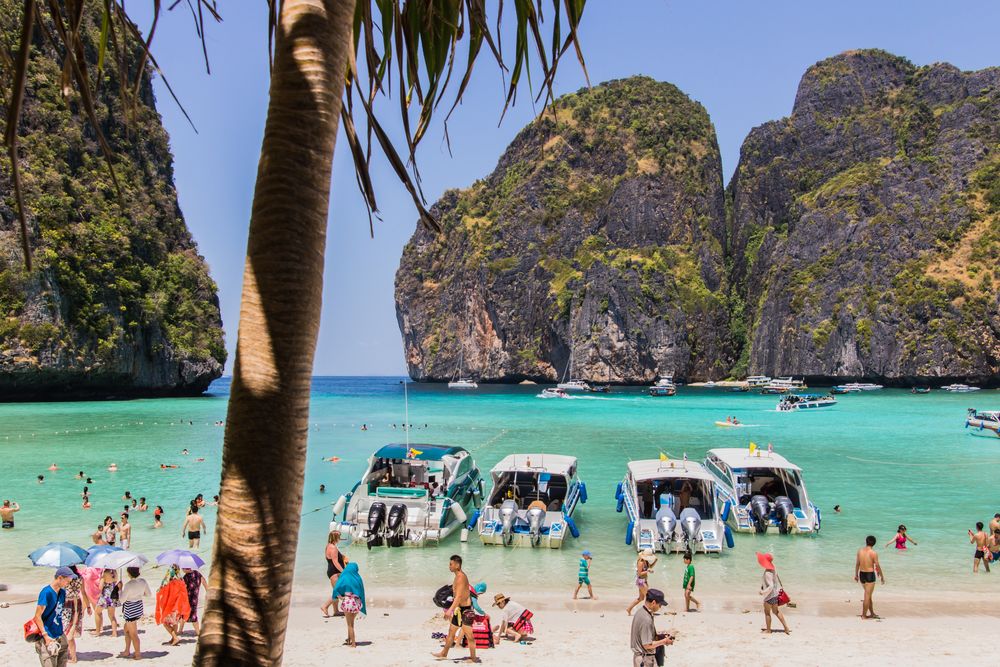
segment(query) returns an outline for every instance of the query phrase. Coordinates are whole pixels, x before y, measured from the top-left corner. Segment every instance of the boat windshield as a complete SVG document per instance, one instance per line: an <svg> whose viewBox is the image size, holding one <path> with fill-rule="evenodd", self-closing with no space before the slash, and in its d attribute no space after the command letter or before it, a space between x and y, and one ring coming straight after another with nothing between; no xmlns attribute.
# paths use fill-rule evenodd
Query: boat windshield
<svg viewBox="0 0 1000 667"><path fill-rule="evenodd" d="M681 511L689 507L694 508L702 519L714 519L714 507L711 481L679 478L643 480L636 483L636 489L641 519L655 519L658 511L664 506L670 507L674 512L675 516L679 517Z"/></svg>
<svg viewBox="0 0 1000 667"><path fill-rule="evenodd" d="M441 462L404 459L398 459L378 458L373 462L370 473L366 476L365 481L368 486L368 494L374 494L380 488L418 488L431 489L436 484L440 486L446 486L447 472Z"/></svg>
<svg viewBox="0 0 1000 667"><path fill-rule="evenodd" d="M750 470L742 469L733 470L736 481L736 492L740 504L746 504L753 495L765 495L771 503L776 498L782 496L788 497L795 507L801 507L801 500L799 492L800 480L798 473L794 470L761 468L755 468Z"/></svg>
<svg viewBox="0 0 1000 667"><path fill-rule="evenodd" d="M506 500L513 500L519 510L529 509L532 504L539 503L548 511L560 511L565 500L568 490L568 481L566 477L543 472L508 471L502 473L495 481L494 486L487 504L498 509Z"/></svg>

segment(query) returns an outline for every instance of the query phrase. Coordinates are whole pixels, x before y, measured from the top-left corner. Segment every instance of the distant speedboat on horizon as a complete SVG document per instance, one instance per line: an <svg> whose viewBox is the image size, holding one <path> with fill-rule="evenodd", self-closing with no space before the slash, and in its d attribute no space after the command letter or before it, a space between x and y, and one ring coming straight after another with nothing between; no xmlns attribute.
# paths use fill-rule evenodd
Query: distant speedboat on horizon
<svg viewBox="0 0 1000 667"><path fill-rule="evenodd" d="M676 386L673 385L665 386L657 384L648 388L648 394L653 397L674 396L676 393Z"/></svg>
<svg viewBox="0 0 1000 667"><path fill-rule="evenodd" d="M483 507L475 512L469 522L468 528L475 528L483 544L492 545L561 548L568 532L576 539L580 534L571 516L578 505L587 501L586 485L577 477L577 457L561 455L534 453L507 455L491 469L492 489Z"/></svg>
<svg viewBox="0 0 1000 667"><path fill-rule="evenodd" d="M780 377L772 380L762 387L761 394L784 394L793 391L806 389L808 388L803 380L795 380L790 376L786 377Z"/></svg>
<svg viewBox="0 0 1000 667"><path fill-rule="evenodd" d="M880 384L866 383L850 383L842 386L848 391L852 392L869 391L880 390L884 388L884 386Z"/></svg>
<svg viewBox="0 0 1000 667"><path fill-rule="evenodd" d="M550 387L545 389L536 396L539 398L569 398L568 393L559 387L554 388Z"/></svg>
<svg viewBox="0 0 1000 667"><path fill-rule="evenodd" d="M766 386L768 384L772 381L772 377L761 375L753 375L747 377L745 381L748 387L753 388Z"/></svg>
<svg viewBox="0 0 1000 667"><path fill-rule="evenodd" d="M980 389L979 387L962 384L952 384L941 387L941 389L951 392L960 393L979 391Z"/></svg>
<svg viewBox="0 0 1000 667"><path fill-rule="evenodd" d="M970 434L985 437L1000 437L1000 411L984 411L980 412L973 408L969 408L967 412L967 416L965 424L965 428L970 429Z"/></svg>
<svg viewBox="0 0 1000 667"><path fill-rule="evenodd" d="M795 534L813 534L821 527L821 512L808 498L800 468L769 448L763 451L751 443L751 448L724 448L708 450L704 466L719 480L718 497L722 506L720 517L739 532Z"/></svg>
<svg viewBox="0 0 1000 667"><path fill-rule="evenodd" d="M916 386L911 388L910 393L913 394L928 394L931 392L931 388L928 386Z"/></svg>
<svg viewBox="0 0 1000 667"><path fill-rule="evenodd" d="M782 397L779 401L776 408L780 412L784 412L832 407L837 403L836 399L832 396L823 396L815 394L790 394Z"/></svg>

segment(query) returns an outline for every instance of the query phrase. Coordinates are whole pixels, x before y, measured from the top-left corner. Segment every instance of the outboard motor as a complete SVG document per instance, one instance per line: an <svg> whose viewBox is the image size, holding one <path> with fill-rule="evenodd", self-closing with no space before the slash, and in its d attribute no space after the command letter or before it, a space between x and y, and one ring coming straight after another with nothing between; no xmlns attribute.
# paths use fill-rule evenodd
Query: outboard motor
<svg viewBox="0 0 1000 667"><path fill-rule="evenodd" d="M672 509L662 504L656 515L657 526L661 541L665 544L673 540L677 523L677 519ZM663 551L668 551L665 547Z"/></svg>
<svg viewBox="0 0 1000 667"><path fill-rule="evenodd" d="M388 515L386 535L386 542L388 547L399 547L403 546L406 530L407 506L402 503L397 503L392 505Z"/></svg>
<svg viewBox="0 0 1000 667"><path fill-rule="evenodd" d="M779 532L785 535L788 531L788 517L794 513L794 506L791 500L785 496L780 496L775 499L774 506L775 512L779 525Z"/></svg>
<svg viewBox="0 0 1000 667"><path fill-rule="evenodd" d="M770 505L766 496L757 494L751 497L749 505L750 515L754 522L757 533L765 533L767 529L770 512Z"/></svg>
<svg viewBox="0 0 1000 667"><path fill-rule="evenodd" d="M386 505L382 502L375 502L370 506L368 516L368 540L367 545L369 550L374 546L382 546L384 541L383 538L383 530L386 518Z"/></svg>
<svg viewBox="0 0 1000 667"><path fill-rule="evenodd" d="M515 501L511 500L505 500L502 504L499 512L502 528L502 535L504 539L504 543L508 544L508 536L512 534L513 525L517 515L517 505Z"/></svg>
<svg viewBox="0 0 1000 667"><path fill-rule="evenodd" d="M545 514L541 508L536 507L528 510L527 514L527 518L529 526L529 534L531 538L532 545L535 546L540 542L541 529Z"/></svg>
<svg viewBox="0 0 1000 667"><path fill-rule="evenodd" d="M693 551L692 544L700 541L700 533L701 519L699 513L693 508L689 507L682 510L679 520L687 545L687 551Z"/></svg>

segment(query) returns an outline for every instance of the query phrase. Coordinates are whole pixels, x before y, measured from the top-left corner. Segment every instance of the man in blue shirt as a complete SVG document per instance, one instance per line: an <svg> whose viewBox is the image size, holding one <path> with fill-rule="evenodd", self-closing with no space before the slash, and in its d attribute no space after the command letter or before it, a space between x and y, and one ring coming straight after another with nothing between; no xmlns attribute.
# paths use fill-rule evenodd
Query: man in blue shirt
<svg viewBox="0 0 1000 667"><path fill-rule="evenodd" d="M41 639L34 644L42 667L65 667L68 659L68 642L64 634L62 624L62 614L66 596L65 588L71 580L78 577L69 567L59 567L55 573L53 582L42 589L39 594L34 620L41 633Z"/></svg>

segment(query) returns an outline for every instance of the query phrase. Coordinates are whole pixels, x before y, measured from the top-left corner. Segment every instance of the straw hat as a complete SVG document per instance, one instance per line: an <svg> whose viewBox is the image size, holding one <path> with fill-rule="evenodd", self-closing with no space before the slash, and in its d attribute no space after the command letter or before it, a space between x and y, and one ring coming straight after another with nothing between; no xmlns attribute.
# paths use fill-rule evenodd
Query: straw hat
<svg viewBox="0 0 1000 667"><path fill-rule="evenodd" d="M647 548L640 553L640 557L645 560L651 565L657 563L657 558L654 554L652 550Z"/></svg>
<svg viewBox="0 0 1000 667"><path fill-rule="evenodd" d="M506 596L502 593L497 593L494 597L494 602L492 606L496 607L502 602L505 604L509 602L510 598Z"/></svg>

